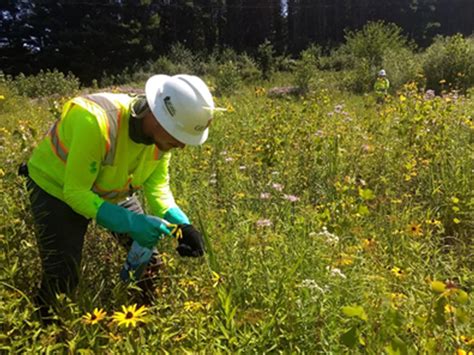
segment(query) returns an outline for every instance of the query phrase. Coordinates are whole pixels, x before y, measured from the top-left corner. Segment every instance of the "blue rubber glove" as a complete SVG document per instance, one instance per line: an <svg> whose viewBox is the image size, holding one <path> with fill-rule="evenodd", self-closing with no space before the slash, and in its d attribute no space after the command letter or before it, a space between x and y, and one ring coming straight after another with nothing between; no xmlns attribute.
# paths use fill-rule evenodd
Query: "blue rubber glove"
<svg viewBox="0 0 474 355"><path fill-rule="evenodd" d="M171 208L165 213L164 218L165 219L169 222L173 224L190 224L190 222L188 218L184 212L177 206Z"/></svg>
<svg viewBox="0 0 474 355"><path fill-rule="evenodd" d="M162 221L162 220L156 217L148 215L135 213L124 208L107 202L104 202L99 209L96 218L98 224L114 232L121 233L127 233L142 246L151 249L155 246L158 240L162 238L163 235L171 235L171 232Z"/></svg>

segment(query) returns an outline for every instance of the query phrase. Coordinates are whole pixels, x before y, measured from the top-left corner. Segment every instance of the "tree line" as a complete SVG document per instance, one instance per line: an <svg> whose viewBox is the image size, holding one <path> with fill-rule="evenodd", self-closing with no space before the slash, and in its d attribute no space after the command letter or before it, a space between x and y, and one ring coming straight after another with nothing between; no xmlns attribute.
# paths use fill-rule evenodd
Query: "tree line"
<svg viewBox="0 0 474 355"><path fill-rule="evenodd" d="M172 45L179 42L194 52L204 54L229 48L254 55L259 45L268 40L278 54L296 55L313 43L330 49L343 42L346 31L360 29L367 21L380 20L395 23L403 29L407 36L422 46L428 46L436 35L451 35L458 32L469 36L473 31L474 1L470 0L100 0L4 0L0 13L0 70L8 74L34 73L43 68L56 68L63 72L71 71L86 82L99 77L105 73L119 73L125 66L139 65L167 53Z"/></svg>

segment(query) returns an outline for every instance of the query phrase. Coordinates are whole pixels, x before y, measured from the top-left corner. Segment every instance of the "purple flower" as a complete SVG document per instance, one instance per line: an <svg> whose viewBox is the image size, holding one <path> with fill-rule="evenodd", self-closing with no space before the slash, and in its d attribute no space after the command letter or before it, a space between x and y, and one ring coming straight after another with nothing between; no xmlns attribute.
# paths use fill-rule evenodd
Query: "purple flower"
<svg viewBox="0 0 474 355"><path fill-rule="evenodd" d="M257 227L268 227L272 226L273 222L272 224L271 220L267 219L261 219L256 222Z"/></svg>
<svg viewBox="0 0 474 355"><path fill-rule="evenodd" d="M282 191L283 189L283 185L278 183L273 183L272 186L272 188L276 190L277 191Z"/></svg>
<svg viewBox="0 0 474 355"><path fill-rule="evenodd" d="M283 198L291 202L296 202L300 200L300 198L294 195L292 195L284 194Z"/></svg>

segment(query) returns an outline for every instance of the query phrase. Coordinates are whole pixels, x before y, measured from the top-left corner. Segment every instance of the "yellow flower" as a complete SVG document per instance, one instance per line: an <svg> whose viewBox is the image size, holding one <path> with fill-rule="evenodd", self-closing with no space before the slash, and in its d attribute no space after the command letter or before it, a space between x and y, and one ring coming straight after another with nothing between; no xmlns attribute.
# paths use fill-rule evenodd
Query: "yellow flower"
<svg viewBox="0 0 474 355"><path fill-rule="evenodd" d="M142 306L136 310L137 305L135 304L128 307L122 305L123 312L118 312L116 311L112 317L114 322L118 323L119 326L124 325L127 327L131 326L134 327L140 322L145 323L146 321L145 317L147 310L146 306Z"/></svg>
<svg viewBox="0 0 474 355"><path fill-rule="evenodd" d="M466 336L461 335L459 338L460 341L464 344L470 346L474 345L474 338Z"/></svg>
<svg viewBox="0 0 474 355"><path fill-rule="evenodd" d="M214 271L212 271L212 280L214 289L216 286L217 288L217 286L221 281L221 276L217 273Z"/></svg>
<svg viewBox="0 0 474 355"><path fill-rule="evenodd" d="M447 82L445 81L447 80L443 79L438 82L441 84L443 84Z"/></svg>
<svg viewBox="0 0 474 355"><path fill-rule="evenodd" d="M465 350L461 349L457 349L457 350L456 354L459 355L473 355L473 352L472 351L466 352Z"/></svg>
<svg viewBox="0 0 474 355"><path fill-rule="evenodd" d="M398 267L394 266L391 270L392 273L397 277L403 277L405 274L403 270Z"/></svg>
<svg viewBox="0 0 474 355"><path fill-rule="evenodd" d="M201 303L192 301L186 301L184 304L184 310L194 312L199 310L204 309L204 307Z"/></svg>
<svg viewBox="0 0 474 355"><path fill-rule="evenodd" d="M420 224L415 223L413 222L407 226L408 233L411 235L416 237L421 236L423 235L423 231Z"/></svg>
<svg viewBox="0 0 474 355"><path fill-rule="evenodd" d="M87 312L86 314L82 316L82 320L85 324L89 324L91 325L99 323L102 320L106 317L107 313L102 309L95 308L92 313Z"/></svg>
<svg viewBox="0 0 474 355"><path fill-rule="evenodd" d="M449 304L446 304L444 307L444 312L447 313L454 313L456 310L457 309L453 306Z"/></svg>
<svg viewBox="0 0 474 355"><path fill-rule="evenodd" d="M374 247L375 247L376 243L375 239L374 239L370 237L369 238L363 239L362 242L363 248L366 250L368 250Z"/></svg>
<svg viewBox="0 0 474 355"><path fill-rule="evenodd" d="M0 100L4 100L5 98L5 96L4 95L0 95Z"/></svg>
<svg viewBox="0 0 474 355"><path fill-rule="evenodd" d="M444 282L435 280L436 281L432 281L430 285L431 286L431 290L437 293L441 293L445 292L446 288L446 286Z"/></svg>
<svg viewBox="0 0 474 355"><path fill-rule="evenodd" d="M390 296L391 305L396 308L398 308L407 297L405 294L401 293L391 293Z"/></svg>

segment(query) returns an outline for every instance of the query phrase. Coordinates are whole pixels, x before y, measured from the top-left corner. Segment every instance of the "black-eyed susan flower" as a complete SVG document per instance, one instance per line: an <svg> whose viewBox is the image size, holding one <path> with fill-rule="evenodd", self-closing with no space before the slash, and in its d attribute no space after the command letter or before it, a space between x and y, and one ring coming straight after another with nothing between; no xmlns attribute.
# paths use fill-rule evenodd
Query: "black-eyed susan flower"
<svg viewBox="0 0 474 355"><path fill-rule="evenodd" d="M468 352L462 349L457 349L457 350L456 354L459 355L473 355L473 352L472 351L468 351Z"/></svg>
<svg viewBox="0 0 474 355"><path fill-rule="evenodd" d="M413 222L414 223L410 223L407 227L407 230L409 234L416 237L421 236L423 235L423 231L421 225Z"/></svg>
<svg viewBox="0 0 474 355"><path fill-rule="evenodd" d="M82 317L82 321L86 324L92 325L98 323L106 317L107 313L102 309L95 308L92 312L88 312L84 315Z"/></svg>
<svg viewBox="0 0 474 355"><path fill-rule="evenodd" d="M391 271L396 277L400 277L400 278L404 276L405 276L405 275L404 271L400 268L396 266L392 267Z"/></svg>
<svg viewBox="0 0 474 355"><path fill-rule="evenodd" d="M459 338L460 342L464 344L465 345L469 346L473 346L474 344L474 338L467 336L461 335Z"/></svg>
<svg viewBox="0 0 474 355"><path fill-rule="evenodd" d="M137 309L137 304L132 305L127 307L122 305L123 312L115 311L112 317L114 322L118 323L119 327L123 325L127 327L131 326L134 327L139 323L146 323L145 315L146 316L147 309L144 305Z"/></svg>

